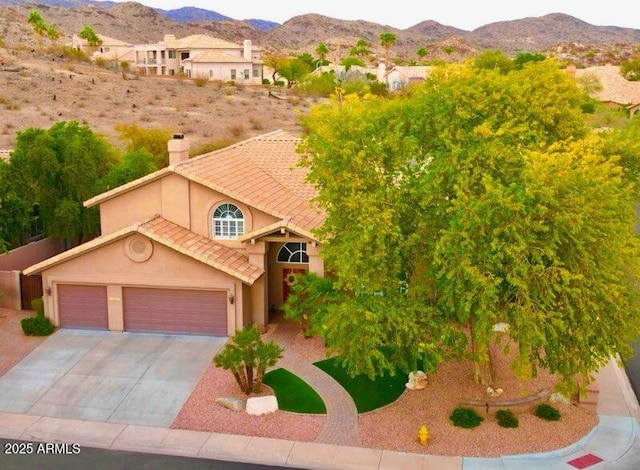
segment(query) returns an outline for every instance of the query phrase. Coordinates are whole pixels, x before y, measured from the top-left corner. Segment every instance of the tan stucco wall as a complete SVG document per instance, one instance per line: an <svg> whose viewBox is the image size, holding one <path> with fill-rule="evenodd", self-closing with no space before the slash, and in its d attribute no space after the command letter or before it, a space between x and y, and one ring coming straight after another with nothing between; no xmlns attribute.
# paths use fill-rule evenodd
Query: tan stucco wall
<svg viewBox="0 0 640 470"><path fill-rule="evenodd" d="M161 179L161 188L162 206L160 214L166 219L189 230L190 228L189 195L189 190L190 184L188 180L178 175L172 174Z"/></svg>
<svg viewBox="0 0 640 470"><path fill-rule="evenodd" d="M122 286L129 285L144 287L157 287L224 290L235 297L235 303L228 302L228 334L232 335L237 327L241 327L245 315L250 315L250 302L247 307L249 312L244 312L243 288L241 281L161 245L153 242L153 254L147 262L138 263L130 260L125 253L125 238L53 267L43 272L43 287L51 287L52 295L45 295L45 310L47 315L55 324L59 326L59 317L56 285L60 283L107 285L109 313L109 328L121 332L123 327L122 308Z"/></svg>
<svg viewBox="0 0 640 470"><path fill-rule="evenodd" d="M190 188L190 196L191 204L190 208L191 222L191 231L208 238L212 238L212 216L213 212L218 205L222 203L231 203L237 206L243 213L245 220L245 233L249 232L268 225L275 223L278 219L254 208L250 208L245 204L218 192L212 190L196 183L191 183ZM237 248L242 247L239 242L220 240L221 242Z"/></svg>
<svg viewBox="0 0 640 470"><path fill-rule="evenodd" d="M111 233L136 222L140 222L156 214L161 213L162 207L162 185L161 180L156 180L134 190L118 195L118 197L108 200L100 204L101 235L105 235Z"/></svg>

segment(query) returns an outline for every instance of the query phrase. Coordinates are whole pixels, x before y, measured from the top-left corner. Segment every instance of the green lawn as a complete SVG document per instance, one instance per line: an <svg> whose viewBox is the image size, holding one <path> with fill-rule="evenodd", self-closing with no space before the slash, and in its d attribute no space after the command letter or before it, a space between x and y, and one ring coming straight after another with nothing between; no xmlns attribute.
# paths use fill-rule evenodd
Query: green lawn
<svg viewBox="0 0 640 470"><path fill-rule="evenodd" d="M278 368L264 375L263 383L271 387L276 395L279 409L298 413L325 414L326 408L323 401L316 391L300 378L287 370L282 368Z"/></svg>
<svg viewBox="0 0 640 470"><path fill-rule="evenodd" d="M354 401L359 413L373 410L393 402L403 393L407 379L406 373L397 373L394 377L387 374L372 381L365 375L359 375L352 378L344 368L334 358L330 358L313 364L318 367L333 377L351 396Z"/></svg>

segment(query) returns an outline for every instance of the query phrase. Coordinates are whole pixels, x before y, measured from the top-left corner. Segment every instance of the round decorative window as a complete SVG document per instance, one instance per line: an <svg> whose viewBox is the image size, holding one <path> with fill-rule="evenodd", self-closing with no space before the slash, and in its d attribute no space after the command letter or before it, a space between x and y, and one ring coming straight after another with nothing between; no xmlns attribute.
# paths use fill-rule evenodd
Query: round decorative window
<svg viewBox="0 0 640 470"><path fill-rule="evenodd" d="M143 262L148 260L152 256L153 250L153 246L151 241L145 237L137 235L127 239L125 243L125 253L133 262Z"/></svg>

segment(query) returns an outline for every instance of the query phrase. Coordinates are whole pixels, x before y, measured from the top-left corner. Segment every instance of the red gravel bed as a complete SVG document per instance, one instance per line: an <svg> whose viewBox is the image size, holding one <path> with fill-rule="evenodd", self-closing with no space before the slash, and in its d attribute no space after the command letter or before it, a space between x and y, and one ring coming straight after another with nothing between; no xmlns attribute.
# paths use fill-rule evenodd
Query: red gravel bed
<svg viewBox="0 0 640 470"><path fill-rule="evenodd" d="M237 412L226 409L215 403L215 399L221 397L233 397L243 399L247 398L240 390L232 375L227 371L218 368L211 364L172 424L173 428L274 438L307 442L312 442L318 435L325 420L324 416L301 415L279 411L275 413L259 416L252 416L242 412ZM270 394L271 390L265 386L264 394Z"/></svg>
<svg viewBox="0 0 640 470"><path fill-rule="evenodd" d="M35 313L31 311L22 311L18 312L8 309L0 308L0 377L8 371L40 344L48 337L37 337L25 336L21 328L20 321L24 318L31 316Z"/></svg>
<svg viewBox="0 0 640 470"><path fill-rule="evenodd" d="M482 410L485 420L479 427L469 430L453 426L447 417L462 399L478 399L487 400L486 387L473 383L471 364L452 361L440 366L436 374L429 375L429 385L424 390L408 391L396 402L383 408L359 416L358 423L363 447L436 455L490 457L555 450L575 443L591 431L599 420L595 412L572 405L555 404L563 416L559 422L548 422L533 416L533 405L513 408L521 423L517 429L501 428L496 421L494 415L497 408L492 408L489 414ZM245 399L230 373L217 368L212 363L172 425L175 428L305 441L313 441L318 435L324 422L324 417L293 414L281 411L261 417L250 416L243 412L233 412L213 403L217 397L233 397ZM549 391L558 379L541 370L534 381L516 380L509 367L509 357L505 357L496 350L494 356L495 388L503 388L501 399L521 398L545 389ZM290 345L286 354L294 354L312 362L326 358L323 340L317 337L305 339L300 332ZM418 429L424 424L428 427L430 434L429 444L425 447L420 446L417 440Z"/></svg>

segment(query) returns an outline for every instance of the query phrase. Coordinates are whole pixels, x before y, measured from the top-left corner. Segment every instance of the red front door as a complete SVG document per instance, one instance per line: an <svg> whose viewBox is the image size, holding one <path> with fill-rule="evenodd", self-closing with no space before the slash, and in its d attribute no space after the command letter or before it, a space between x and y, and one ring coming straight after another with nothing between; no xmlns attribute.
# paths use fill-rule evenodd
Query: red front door
<svg viewBox="0 0 640 470"><path fill-rule="evenodd" d="M283 268L283 303L286 301L289 295L291 287L290 284L290 276L294 274L303 274L307 271L303 268Z"/></svg>

